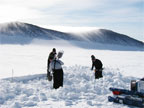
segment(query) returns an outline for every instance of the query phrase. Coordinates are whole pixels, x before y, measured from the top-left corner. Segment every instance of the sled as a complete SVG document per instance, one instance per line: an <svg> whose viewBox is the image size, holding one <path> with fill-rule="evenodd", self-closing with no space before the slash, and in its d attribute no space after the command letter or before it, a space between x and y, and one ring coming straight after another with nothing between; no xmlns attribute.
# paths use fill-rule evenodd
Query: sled
<svg viewBox="0 0 144 108"><path fill-rule="evenodd" d="M129 95L125 96L124 95L120 95L115 97L110 96L108 97L108 101L111 102L119 103L122 104L134 106L142 108L144 108L144 100L142 98L134 97Z"/></svg>
<svg viewBox="0 0 144 108"><path fill-rule="evenodd" d="M113 97L111 96L108 97L108 101L111 102L123 104L134 106L135 106L139 107L144 108L144 93L139 92L131 90L122 89L116 88L110 88L110 92L111 90L114 96Z"/></svg>
<svg viewBox="0 0 144 108"><path fill-rule="evenodd" d="M144 93L139 92L130 90L123 89L115 88L109 88L111 92L112 91L114 95L119 95L123 94L128 95L134 95L138 96L142 98L144 98Z"/></svg>

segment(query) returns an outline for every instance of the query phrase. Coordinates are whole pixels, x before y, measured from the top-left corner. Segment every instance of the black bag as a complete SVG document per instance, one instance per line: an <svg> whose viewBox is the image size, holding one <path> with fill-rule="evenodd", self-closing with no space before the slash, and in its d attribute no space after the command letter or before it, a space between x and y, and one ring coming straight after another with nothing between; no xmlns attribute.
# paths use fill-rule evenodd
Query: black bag
<svg viewBox="0 0 144 108"><path fill-rule="evenodd" d="M52 74L51 76L50 72L48 72L47 77L49 81L52 81Z"/></svg>

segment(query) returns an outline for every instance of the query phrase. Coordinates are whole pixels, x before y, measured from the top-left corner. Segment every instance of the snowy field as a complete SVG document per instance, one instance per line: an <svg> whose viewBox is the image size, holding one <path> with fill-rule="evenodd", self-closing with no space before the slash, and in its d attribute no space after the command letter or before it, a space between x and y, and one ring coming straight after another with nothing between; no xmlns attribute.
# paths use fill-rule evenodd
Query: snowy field
<svg viewBox="0 0 144 108"><path fill-rule="evenodd" d="M86 48L79 47L65 41L48 41L46 44L46 41L41 41L40 43L34 42L34 44L28 45L0 45L0 108L107 108L133 108L129 106L116 104L108 102L107 96L112 95L108 87L116 87L130 89L130 81L133 79L137 80L144 77L144 51L135 51L111 50L115 47L113 47L109 50L90 48L90 45ZM58 51L63 50L64 52L63 58L61 59L64 63L63 70L64 68L64 87L56 90L52 89L52 82L48 82L46 79L46 74L47 60L49 52L55 47ZM98 80L94 80L94 72L90 70L91 66L91 60L90 56L93 54L94 55L103 62L104 68L103 74L103 78Z"/></svg>

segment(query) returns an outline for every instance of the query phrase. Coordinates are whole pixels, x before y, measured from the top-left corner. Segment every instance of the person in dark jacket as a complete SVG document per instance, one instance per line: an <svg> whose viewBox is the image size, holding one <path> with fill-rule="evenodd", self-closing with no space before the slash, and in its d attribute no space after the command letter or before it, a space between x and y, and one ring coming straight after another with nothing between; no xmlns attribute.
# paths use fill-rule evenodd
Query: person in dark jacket
<svg viewBox="0 0 144 108"><path fill-rule="evenodd" d="M58 57L51 61L49 71L53 73L53 88L56 89L60 87L63 87L63 71L62 66L64 63L60 60L59 59L59 55L58 53Z"/></svg>
<svg viewBox="0 0 144 108"><path fill-rule="evenodd" d="M102 66L103 66L102 62L98 59L96 59L94 55L91 56L92 62L92 68L91 69L92 71L95 66L95 71L94 69L95 73L95 79L102 78L103 77L102 74Z"/></svg>
<svg viewBox="0 0 144 108"><path fill-rule="evenodd" d="M50 80L51 82L52 78L49 71L50 63L55 57L56 55L56 49L54 48L53 47L52 52L51 51L48 57L47 66L47 75L49 82Z"/></svg>

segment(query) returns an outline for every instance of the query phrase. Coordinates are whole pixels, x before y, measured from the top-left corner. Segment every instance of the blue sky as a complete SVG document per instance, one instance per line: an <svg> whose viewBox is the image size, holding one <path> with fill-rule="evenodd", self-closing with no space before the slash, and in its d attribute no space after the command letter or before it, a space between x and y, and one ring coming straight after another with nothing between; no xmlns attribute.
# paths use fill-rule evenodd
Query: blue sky
<svg viewBox="0 0 144 108"><path fill-rule="evenodd" d="M68 30L73 29L81 30L81 27L96 28L101 28L108 29L124 34L128 35L132 37L140 40L144 40L144 0L0 0L0 23L15 21L18 21L30 23L38 25L57 28L59 30L65 27L65 31ZM61 28L59 27L62 26Z"/></svg>

